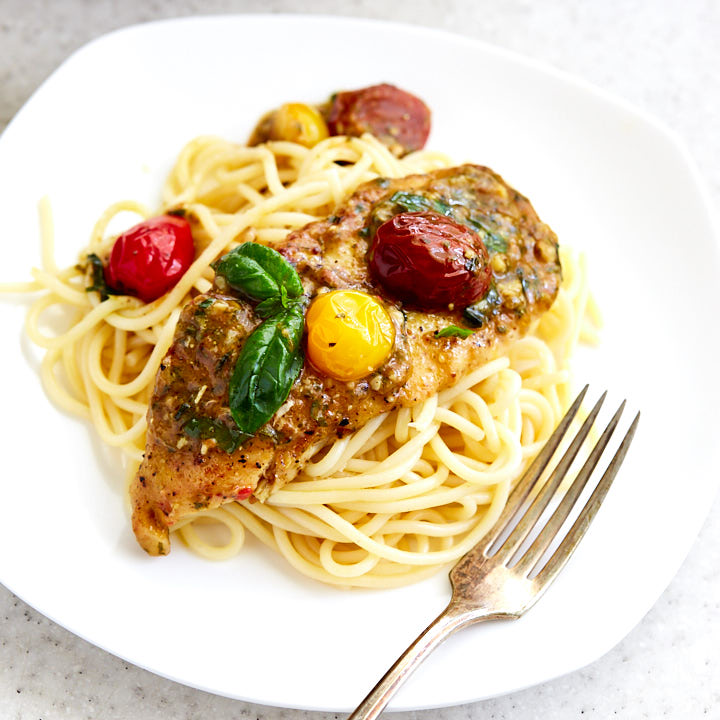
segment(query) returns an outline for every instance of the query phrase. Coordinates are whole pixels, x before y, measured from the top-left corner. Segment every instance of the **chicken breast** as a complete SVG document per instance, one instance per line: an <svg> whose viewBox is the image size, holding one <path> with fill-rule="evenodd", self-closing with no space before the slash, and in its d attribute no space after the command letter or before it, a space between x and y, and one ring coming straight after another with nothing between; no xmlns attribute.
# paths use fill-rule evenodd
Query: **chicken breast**
<svg viewBox="0 0 720 720"><path fill-rule="evenodd" d="M148 414L148 436L145 456L130 491L133 510L133 529L141 546L153 556L169 553L169 530L179 519L203 509L254 496L260 502L295 477L318 446L358 429L371 418L394 408L412 406L451 385L498 354L527 329L531 321L550 307L562 281L557 240L550 228L540 221L529 202L489 169L472 164L394 180L379 179L362 186L333 216L294 232L276 249L295 267L310 298L329 289L361 289L384 299L396 328L395 346L389 358L377 371L358 381L344 382L325 377L306 362L285 403L250 440L239 431L229 411L228 384L245 338L262 322L249 303L218 290L194 299L182 312L172 346L161 364ZM426 313L391 299L369 272L367 254L377 226L402 211L436 209L478 232L488 250L492 281L486 297L470 306ZM476 328L469 337L435 335L449 324Z"/></svg>

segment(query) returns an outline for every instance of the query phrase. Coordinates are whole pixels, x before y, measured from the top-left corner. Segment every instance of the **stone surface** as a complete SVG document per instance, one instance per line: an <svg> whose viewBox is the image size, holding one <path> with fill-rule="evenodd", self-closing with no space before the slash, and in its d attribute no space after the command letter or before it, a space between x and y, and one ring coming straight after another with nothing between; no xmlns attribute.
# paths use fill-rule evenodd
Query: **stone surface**
<svg viewBox="0 0 720 720"><path fill-rule="evenodd" d="M355 0L344 2L305 0L301 5L290 0L181 0L114 3L110 0L0 0L0 131L39 84L69 53L97 35L130 24L172 16L226 12L306 12L383 18L443 28L515 50L578 75L630 101L657 116L684 138L706 181L716 209L720 208L720 4L711 0L664 1L652 0L506 0L502 3L489 0ZM697 541L680 572L641 624L610 653L583 670L531 689L479 703L442 710L395 714L396 720L464 720L471 717L499 720L565 720L581 718L720 718L720 570L720 502L716 501ZM216 720L329 720L340 716L261 707L217 697L172 683L128 664L88 644L42 617L0 586L0 717L9 719L100 718L108 720L212 717Z"/></svg>

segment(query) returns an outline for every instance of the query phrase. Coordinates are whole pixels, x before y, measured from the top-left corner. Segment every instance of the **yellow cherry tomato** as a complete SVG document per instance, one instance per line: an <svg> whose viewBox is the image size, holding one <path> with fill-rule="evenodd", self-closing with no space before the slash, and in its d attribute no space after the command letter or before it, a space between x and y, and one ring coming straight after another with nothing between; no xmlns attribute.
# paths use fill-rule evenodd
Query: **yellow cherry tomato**
<svg viewBox="0 0 720 720"><path fill-rule="evenodd" d="M270 140L285 140L295 142L310 148L322 140L328 137L328 128L321 114L313 107L303 103L286 103L276 110L272 118Z"/></svg>
<svg viewBox="0 0 720 720"><path fill-rule="evenodd" d="M320 295L311 303L306 316L308 357L314 366L326 375L339 380L348 381L363 378L381 366L392 352L395 336L394 326L387 311L378 299L366 293L352 290L337 290Z"/></svg>

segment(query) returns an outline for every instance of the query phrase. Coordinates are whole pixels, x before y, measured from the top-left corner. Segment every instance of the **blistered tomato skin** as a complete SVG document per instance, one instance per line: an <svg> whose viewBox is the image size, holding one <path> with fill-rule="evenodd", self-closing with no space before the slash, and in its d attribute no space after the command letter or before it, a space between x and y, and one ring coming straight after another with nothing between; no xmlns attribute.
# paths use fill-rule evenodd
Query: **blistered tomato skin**
<svg viewBox="0 0 720 720"><path fill-rule="evenodd" d="M468 228L445 216L430 212L398 214L379 227L370 250L370 269L376 279L389 294L406 303L424 310L460 309L482 298L488 290L491 274L487 249L479 236Z"/></svg>
<svg viewBox="0 0 720 720"><path fill-rule="evenodd" d="M389 84L381 84L353 91L340 92L333 97L327 117L327 123L331 135L342 135L359 136L366 132L371 133L387 145L394 154L399 156L423 148L430 132L431 114L427 106L417 97L401 89Z"/></svg>
<svg viewBox="0 0 720 720"><path fill-rule="evenodd" d="M146 302L152 302L173 288L194 260L194 245L190 224L184 218L166 215L146 220L123 233L115 240L105 272L107 284L113 289L122 293L136 296Z"/></svg>
<svg viewBox="0 0 720 720"><path fill-rule="evenodd" d="M275 110L265 115L259 122L248 141L248 145L253 146L270 141L288 141L300 144L310 148L328 137L328 130L325 120L321 114L315 107L302 103L286 103Z"/></svg>
<svg viewBox="0 0 720 720"><path fill-rule="evenodd" d="M391 353L394 345L395 331L391 318L380 300L366 293L352 290L338 290L319 295L313 300L306 314L307 342L307 354L310 361L321 373L338 380L347 381L357 380L365 377L383 365Z"/></svg>

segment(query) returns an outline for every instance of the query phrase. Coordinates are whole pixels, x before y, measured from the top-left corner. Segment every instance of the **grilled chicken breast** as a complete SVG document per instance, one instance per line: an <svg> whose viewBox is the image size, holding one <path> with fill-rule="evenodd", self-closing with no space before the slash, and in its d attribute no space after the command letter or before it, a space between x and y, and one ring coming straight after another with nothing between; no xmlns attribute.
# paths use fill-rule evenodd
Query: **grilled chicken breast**
<svg viewBox="0 0 720 720"><path fill-rule="evenodd" d="M551 306L560 285L561 273L556 236L540 219L527 200L486 167L467 165L394 180L378 179L363 186L332 216L291 233L277 249L296 269L310 298L329 289L361 289L384 299L396 327L395 348L386 362L375 372L358 381L343 382L320 375L307 361L286 402L254 437L243 442L229 411L228 384L245 339L261 321L250 304L219 289L194 299L183 310L172 345L161 365L149 410L146 454L131 488L134 532L141 546L152 556L169 553L169 529L186 515L252 496L262 502L276 489L293 480L318 445L358 429L372 417L395 408L414 405L454 383L501 352L504 345L524 333L532 320ZM366 258L377 226L400 212L431 207L476 230L488 249L492 280L487 296L472 306L425 313L395 301L373 280ZM477 328L470 337L436 337L437 332L451 325Z"/></svg>

